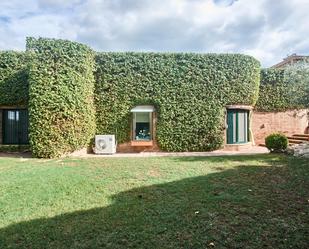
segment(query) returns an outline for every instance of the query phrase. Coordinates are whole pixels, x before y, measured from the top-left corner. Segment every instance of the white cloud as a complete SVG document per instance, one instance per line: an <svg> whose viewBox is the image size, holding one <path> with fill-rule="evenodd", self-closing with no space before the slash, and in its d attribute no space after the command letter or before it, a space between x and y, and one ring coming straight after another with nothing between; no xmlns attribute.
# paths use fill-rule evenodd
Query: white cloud
<svg viewBox="0 0 309 249"><path fill-rule="evenodd" d="M309 24L307 20L307 12L309 8L309 0L282 0L278 1L262 0L168 0L43 0L30 0L26 1L10 0L1 0L0 5L0 49L24 49L26 36L38 36L70 39L85 43L97 50L108 51L161 51L214 52L229 52L244 53L252 55L261 61L263 66L269 66L276 63L288 54L295 53L309 54Z"/></svg>

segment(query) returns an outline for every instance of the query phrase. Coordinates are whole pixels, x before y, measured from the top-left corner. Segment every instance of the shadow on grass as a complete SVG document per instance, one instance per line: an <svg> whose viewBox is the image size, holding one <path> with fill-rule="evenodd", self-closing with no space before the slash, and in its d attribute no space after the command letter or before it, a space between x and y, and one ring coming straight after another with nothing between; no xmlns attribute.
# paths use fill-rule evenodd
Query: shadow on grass
<svg viewBox="0 0 309 249"><path fill-rule="evenodd" d="M0 248L7 248L212 248L214 243L215 248L306 248L308 244L308 196L308 161L298 160L291 160L287 159L282 163L272 167L250 166L240 166L233 169L198 177L189 178L164 184L143 187L120 193L112 197L114 201L110 206L65 214L51 218L45 218L14 224L0 230ZM201 160L240 160L236 157L228 158L197 158ZM186 158L175 158L175 160L198 160Z"/></svg>

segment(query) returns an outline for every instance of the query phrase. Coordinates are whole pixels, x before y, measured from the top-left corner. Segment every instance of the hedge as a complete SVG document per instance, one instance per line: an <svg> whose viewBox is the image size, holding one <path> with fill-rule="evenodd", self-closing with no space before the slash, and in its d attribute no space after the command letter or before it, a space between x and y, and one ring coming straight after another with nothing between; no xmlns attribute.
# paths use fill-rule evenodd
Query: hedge
<svg viewBox="0 0 309 249"><path fill-rule="evenodd" d="M30 64L29 79L29 118L30 140L31 149L34 156L48 158L61 156L61 155L86 146L93 137L95 129L95 112L93 103L94 81L94 54L92 50L86 46L81 44L64 40L27 38L27 51L33 58Z"/></svg>
<svg viewBox="0 0 309 249"><path fill-rule="evenodd" d="M28 72L27 63L29 59L25 52L4 51L0 53L0 105L26 105L28 101Z"/></svg>
<svg viewBox="0 0 309 249"><path fill-rule="evenodd" d="M139 104L153 104L156 108L158 115L158 119L156 137L161 149L167 151L198 151L213 150L219 148L223 142L224 118L224 107L229 104L235 104L254 105L257 99L259 86L260 70L260 63L252 57L238 54L194 54L178 53L174 54L168 53L96 53L96 81L95 94L97 134L117 134L118 144L130 140L131 115L130 109Z"/></svg>
<svg viewBox="0 0 309 249"><path fill-rule="evenodd" d="M292 74L286 71L289 69L274 69L270 68L261 70L261 78L259 96L258 100L255 107L256 110L269 112L274 111L274 112L287 110L304 108L309 106L309 104L305 105L303 100L305 99L305 94L304 90L299 89L295 91L296 84L290 78Z"/></svg>

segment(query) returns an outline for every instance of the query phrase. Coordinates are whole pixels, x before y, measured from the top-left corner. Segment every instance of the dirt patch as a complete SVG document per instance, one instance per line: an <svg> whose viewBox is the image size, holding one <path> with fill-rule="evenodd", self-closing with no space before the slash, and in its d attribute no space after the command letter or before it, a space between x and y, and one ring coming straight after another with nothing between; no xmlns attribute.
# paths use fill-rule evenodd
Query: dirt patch
<svg viewBox="0 0 309 249"><path fill-rule="evenodd" d="M161 175L161 174L160 170L156 169L152 169L150 170L149 170L147 174L149 175L147 176L156 177L160 177Z"/></svg>
<svg viewBox="0 0 309 249"><path fill-rule="evenodd" d="M0 152L0 157L15 158L32 158L32 156L30 152Z"/></svg>

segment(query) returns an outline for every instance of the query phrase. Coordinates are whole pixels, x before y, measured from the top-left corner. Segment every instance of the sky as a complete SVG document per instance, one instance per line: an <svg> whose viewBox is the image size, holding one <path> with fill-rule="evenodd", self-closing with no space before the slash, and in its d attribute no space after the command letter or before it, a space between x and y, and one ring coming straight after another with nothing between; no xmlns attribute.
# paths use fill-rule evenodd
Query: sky
<svg viewBox="0 0 309 249"><path fill-rule="evenodd" d="M309 0L0 0L0 50L25 50L25 38L28 36L66 39L86 44L98 51L136 51L171 52L226 53L241 53L251 55L260 61L263 67L268 67L279 62L288 55L295 53L302 55L309 55Z"/></svg>

